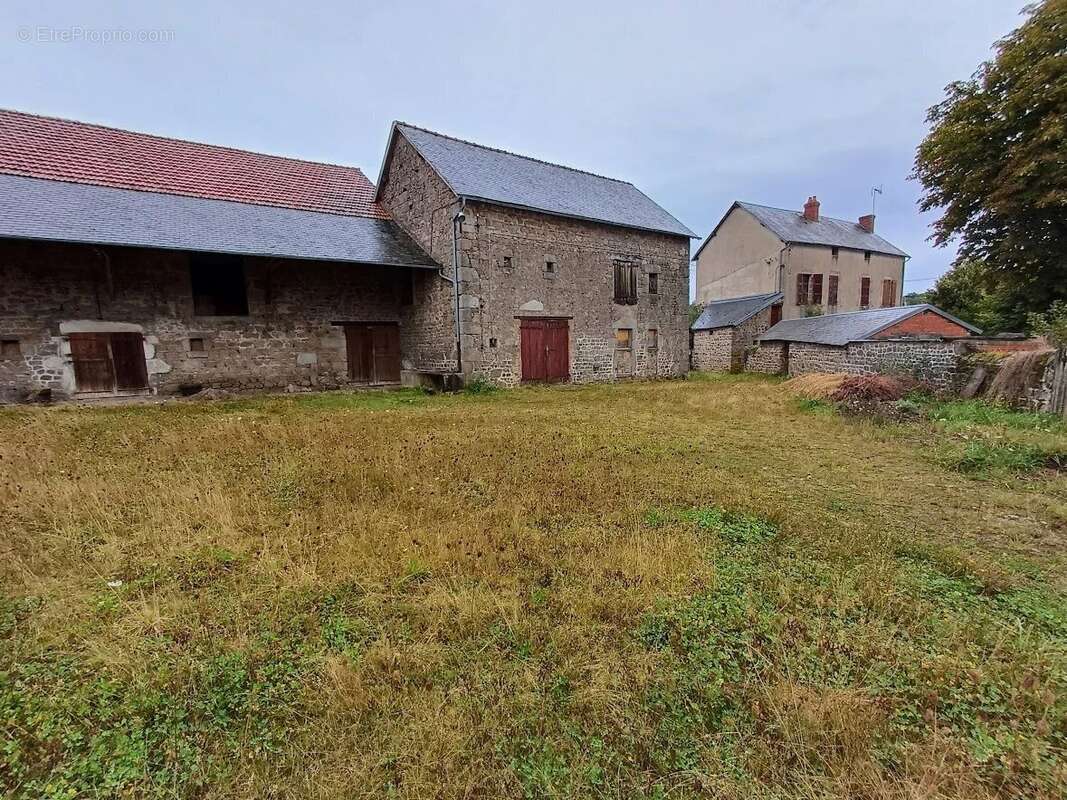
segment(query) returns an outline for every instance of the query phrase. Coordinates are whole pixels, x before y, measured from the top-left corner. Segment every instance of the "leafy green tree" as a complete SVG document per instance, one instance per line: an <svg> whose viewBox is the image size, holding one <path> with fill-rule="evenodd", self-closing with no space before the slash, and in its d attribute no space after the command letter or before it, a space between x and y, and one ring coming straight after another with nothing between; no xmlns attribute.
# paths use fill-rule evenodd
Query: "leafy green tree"
<svg viewBox="0 0 1067 800"><path fill-rule="evenodd" d="M987 288L989 281L985 265L978 261L962 260L953 265L951 269L939 278L933 289L928 292L929 302L980 328L986 333L999 333L1008 330L1022 331L1020 320L1025 318L1025 312L1016 312L1002 294Z"/></svg>
<svg viewBox="0 0 1067 800"><path fill-rule="evenodd" d="M913 176L925 187L920 206L923 210L942 209L931 238L940 246L958 237L962 262L949 284L954 292L956 279L966 274L981 278L978 294L986 293L983 301L1002 301L1003 325L1023 329L1028 312L1042 312L1058 300L1067 300L1067 0L1044 0L1025 9L1027 17L1021 26L996 44L995 58L981 65L971 78L948 85L945 100L929 109L930 132L918 148ZM962 266L981 262L982 268Z"/></svg>
<svg viewBox="0 0 1067 800"><path fill-rule="evenodd" d="M923 292L912 292L905 294L903 300L905 305L919 305L934 302L931 298L932 292L928 290Z"/></svg>

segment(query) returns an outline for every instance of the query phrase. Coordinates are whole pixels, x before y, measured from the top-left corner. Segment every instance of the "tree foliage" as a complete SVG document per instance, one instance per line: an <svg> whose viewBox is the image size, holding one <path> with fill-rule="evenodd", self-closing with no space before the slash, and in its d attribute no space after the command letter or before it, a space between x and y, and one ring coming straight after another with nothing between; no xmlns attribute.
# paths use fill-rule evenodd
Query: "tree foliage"
<svg viewBox="0 0 1067 800"><path fill-rule="evenodd" d="M1010 330L1022 331L1025 321L1025 312L1014 309L1001 290L987 288L990 284L985 266L981 261L960 260L942 276L928 293L929 302L978 327L985 333L998 333Z"/></svg>
<svg viewBox="0 0 1067 800"><path fill-rule="evenodd" d="M913 176L925 187L920 205L923 210L942 209L942 215L934 225L933 241L941 246L958 237L961 264L952 271L961 273L949 283L968 275L982 282L976 290L1004 303L1001 311L1005 325L1024 326L1027 312L1044 311L1056 300L1067 300L1067 0L1046 0L1026 8L1027 18L1021 26L996 44L994 59L981 65L970 79L949 84L944 100L929 110L930 133L918 148Z"/></svg>

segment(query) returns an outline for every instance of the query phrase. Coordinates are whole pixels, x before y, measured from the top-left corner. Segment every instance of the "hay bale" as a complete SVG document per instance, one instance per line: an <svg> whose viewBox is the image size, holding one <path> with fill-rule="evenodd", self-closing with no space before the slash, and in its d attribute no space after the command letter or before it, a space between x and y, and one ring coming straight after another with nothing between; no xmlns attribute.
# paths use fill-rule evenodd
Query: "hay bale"
<svg viewBox="0 0 1067 800"><path fill-rule="evenodd" d="M844 373L811 373L795 377L787 381L783 385L787 390L804 398L814 400L828 400L844 380L850 377Z"/></svg>

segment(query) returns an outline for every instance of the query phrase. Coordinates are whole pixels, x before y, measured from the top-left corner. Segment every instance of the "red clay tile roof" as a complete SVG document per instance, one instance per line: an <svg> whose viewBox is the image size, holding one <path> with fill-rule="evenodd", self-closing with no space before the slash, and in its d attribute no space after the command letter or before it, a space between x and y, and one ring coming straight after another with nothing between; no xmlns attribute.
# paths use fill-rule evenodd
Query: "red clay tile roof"
<svg viewBox="0 0 1067 800"><path fill-rule="evenodd" d="M388 213L372 199L376 188L358 168L294 159L134 132L97 125L0 109L0 173L68 182L379 219L389 219Z"/></svg>

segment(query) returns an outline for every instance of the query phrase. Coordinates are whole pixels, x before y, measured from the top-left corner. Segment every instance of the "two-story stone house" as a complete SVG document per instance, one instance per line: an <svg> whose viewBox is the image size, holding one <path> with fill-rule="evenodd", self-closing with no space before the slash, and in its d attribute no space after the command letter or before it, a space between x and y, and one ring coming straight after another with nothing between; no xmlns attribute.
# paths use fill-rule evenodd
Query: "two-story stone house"
<svg viewBox="0 0 1067 800"><path fill-rule="evenodd" d="M783 296L780 311L775 310L775 317L785 319L901 305L906 254L874 232L875 215L862 216L855 222L820 216L818 199L810 196L800 212L735 201L695 254L697 301L702 303L781 292Z"/></svg>
<svg viewBox="0 0 1067 800"><path fill-rule="evenodd" d="M377 189L360 170L7 111L0 114L0 380L0 399L45 395L86 398L159 393L191 393L206 387L267 389L397 384L455 375L466 381L479 375L506 384L527 380L594 380L683 374L687 365L686 295L691 232L632 185L394 124Z"/></svg>

